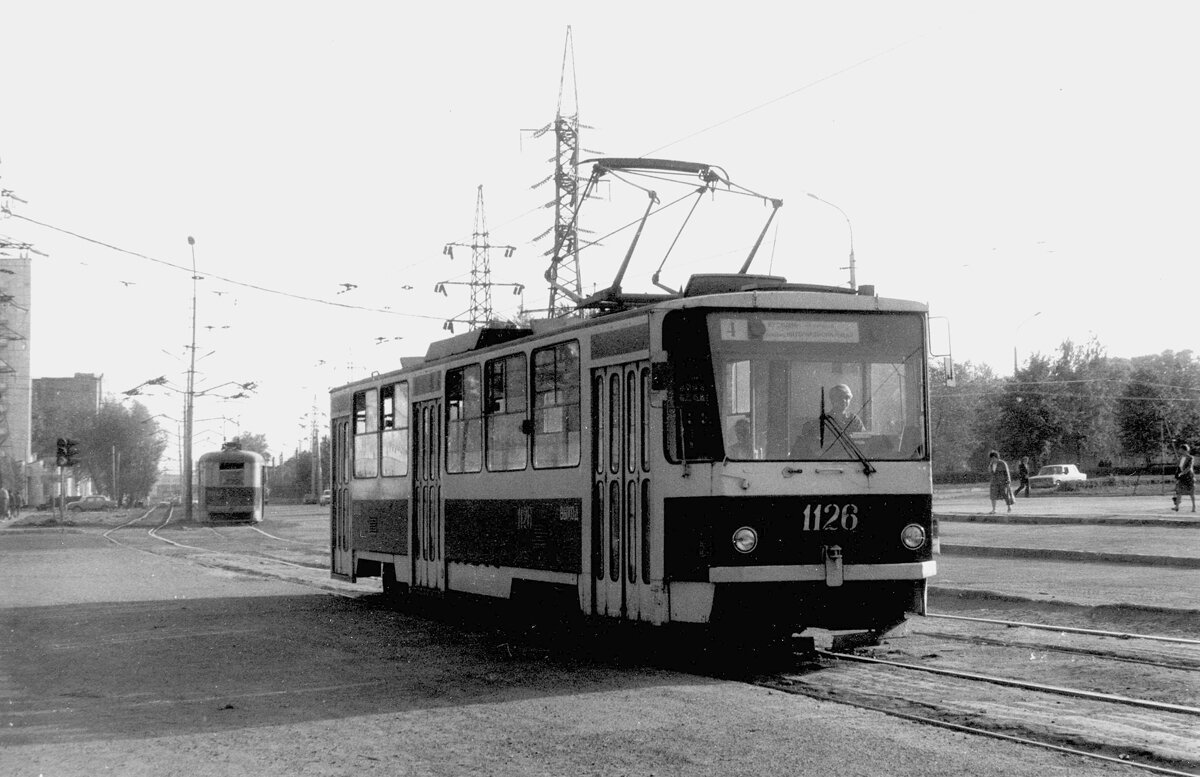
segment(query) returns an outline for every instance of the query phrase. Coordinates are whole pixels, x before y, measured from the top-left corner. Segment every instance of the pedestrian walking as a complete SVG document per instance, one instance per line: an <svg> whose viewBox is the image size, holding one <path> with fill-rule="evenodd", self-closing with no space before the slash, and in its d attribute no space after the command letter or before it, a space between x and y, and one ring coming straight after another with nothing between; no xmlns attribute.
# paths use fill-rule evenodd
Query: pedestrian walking
<svg viewBox="0 0 1200 777"><path fill-rule="evenodd" d="M1177 452L1180 456L1177 466L1177 471L1175 475L1175 493L1173 497L1173 510L1178 511L1184 495L1190 496L1192 511L1196 513L1194 461L1188 445L1182 443L1177 446Z"/></svg>
<svg viewBox="0 0 1200 777"><path fill-rule="evenodd" d="M1031 495L1030 490L1030 465L1028 457L1022 457L1018 469L1019 486L1016 492L1016 496L1020 496L1023 490L1027 498Z"/></svg>
<svg viewBox="0 0 1200 777"><path fill-rule="evenodd" d="M1011 488L1011 475L1007 462L1001 459L997 451L993 450L989 452L990 500L992 507L991 513L996 514L996 502L1003 500L1007 507L1007 512L1011 511L1014 500Z"/></svg>

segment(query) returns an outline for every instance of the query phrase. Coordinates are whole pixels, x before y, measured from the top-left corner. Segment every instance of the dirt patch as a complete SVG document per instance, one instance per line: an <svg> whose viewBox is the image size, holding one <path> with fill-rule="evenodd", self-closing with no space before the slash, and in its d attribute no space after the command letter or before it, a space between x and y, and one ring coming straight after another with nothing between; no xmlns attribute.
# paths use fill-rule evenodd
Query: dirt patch
<svg viewBox="0 0 1200 777"><path fill-rule="evenodd" d="M1121 605L1087 606L1064 602L1036 601L988 592L930 590L929 607L931 612L972 617L987 618L1128 633L1148 634L1196 639L1200 637L1200 611L1186 611L1174 609Z"/></svg>

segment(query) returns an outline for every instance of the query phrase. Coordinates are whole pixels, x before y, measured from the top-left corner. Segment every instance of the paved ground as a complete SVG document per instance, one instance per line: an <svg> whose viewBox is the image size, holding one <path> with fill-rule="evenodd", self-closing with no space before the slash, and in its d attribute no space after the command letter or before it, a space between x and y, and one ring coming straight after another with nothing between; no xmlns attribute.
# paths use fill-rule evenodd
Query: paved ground
<svg viewBox="0 0 1200 777"><path fill-rule="evenodd" d="M997 505L999 518L1017 520L1022 518L1057 519L1066 522L1085 519L1101 519L1107 521L1149 520L1169 525L1185 525L1200 529L1200 512L1191 513L1189 504L1180 512L1171 511L1171 493L1163 493L1159 486L1141 490L1137 496L1098 496L1057 493L1036 493L1031 497L1018 497L1011 513L1006 512L1003 504ZM941 515L990 517L991 505L986 487L962 487L935 490L933 505L934 513Z"/></svg>
<svg viewBox="0 0 1200 777"><path fill-rule="evenodd" d="M1134 767L1085 763L1071 756L929 727L870 711L657 666L641 657L613 655L607 642L573 651L395 611L370 598L348 599L302 586L240 575L114 545L92 532L0 531L0 718L0 775L60 777L196 775L266 777L524 775L615 775L789 777L796 775L928 777L1037 777L1138 774Z"/></svg>
<svg viewBox="0 0 1200 777"><path fill-rule="evenodd" d="M987 491L980 488L939 491L934 497L934 512L938 518L940 551L935 587L944 591L965 591L1051 602L1067 602L1088 606L1130 605L1148 609L1166 609L1200 612L1200 513L1172 512L1169 495L1155 493L1133 496L1038 495L1019 498L1011 514L1001 505L999 514L991 515Z"/></svg>

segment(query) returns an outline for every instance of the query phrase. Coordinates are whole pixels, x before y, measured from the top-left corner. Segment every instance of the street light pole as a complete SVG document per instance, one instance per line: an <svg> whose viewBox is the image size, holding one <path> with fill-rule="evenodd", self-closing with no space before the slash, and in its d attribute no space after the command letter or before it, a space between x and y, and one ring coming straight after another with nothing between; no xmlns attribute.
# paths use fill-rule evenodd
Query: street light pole
<svg viewBox="0 0 1200 777"><path fill-rule="evenodd" d="M1018 370L1018 365L1017 346L1016 342L1019 331L1022 326L1041 314L1040 310L1022 321L1014 331L1013 362L1013 372L1015 378Z"/></svg>
<svg viewBox="0 0 1200 777"><path fill-rule="evenodd" d="M844 218L848 226L849 232L850 247L849 254L849 263L847 268L839 268L849 270L850 277L849 286L852 290L857 290L855 270L855 260L852 225L848 216L842 208L812 193L806 193L808 197L823 203L837 210Z"/></svg>
<svg viewBox="0 0 1200 777"><path fill-rule="evenodd" d="M196 242L192 236L188 236L187 240L191 250L193 276L190 359L185 396L184 416L183 457L182 475L184 480L184 508L185 519L189 522L193 520L192 446L195 360L196 342L197 274L194 246Z"/></svg>

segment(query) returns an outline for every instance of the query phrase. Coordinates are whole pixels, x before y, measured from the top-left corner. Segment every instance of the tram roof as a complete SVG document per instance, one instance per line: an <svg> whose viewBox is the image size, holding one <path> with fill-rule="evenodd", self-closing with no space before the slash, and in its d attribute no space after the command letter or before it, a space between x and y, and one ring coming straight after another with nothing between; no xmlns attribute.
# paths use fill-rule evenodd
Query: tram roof
<svg viewBox="0 0 1200 777"><path fill-rule="evenodd" d="M411 370L425 364L527 338L585 328L592 328L645 314L650 309L682 309L700 307L787 309L817 311L927 313L927 305L916 301L876 296L874 286L865 285L855 289L839 286L792 283L779 276L730 274L724 275L693 275L681 293L670 295L610 295L604 299L614 304L596 306L602 310L601 315L584 318L566 317L532 320L526 328L507 323L482 327L431 343L423 357L403 356L396 368L331 388L331 392L347 390L360 384L376 383L381 375Z"/></svg>
<svg viewBox="0 0 1200 777"><path fill-rule="evenodd" d="M238 449L229 449L225 450L206 452L198 458L197 463L204 463L212 461L217 461L234 462L238 461L245 462L256 461L261 462L265 459L258 453L253 451Z"/></svg>

